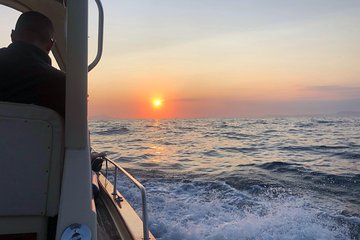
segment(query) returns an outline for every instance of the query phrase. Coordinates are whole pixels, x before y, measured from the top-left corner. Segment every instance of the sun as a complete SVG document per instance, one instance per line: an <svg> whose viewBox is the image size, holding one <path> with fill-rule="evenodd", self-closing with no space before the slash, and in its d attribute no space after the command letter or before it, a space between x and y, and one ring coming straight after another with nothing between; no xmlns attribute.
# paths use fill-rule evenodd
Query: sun
<svg viewBox="0 0 360 240"><path fill-rule="evenodd" d="M152 100L152 104L154 108L160 108L163 104L163 100L158 98Z"/></svg>

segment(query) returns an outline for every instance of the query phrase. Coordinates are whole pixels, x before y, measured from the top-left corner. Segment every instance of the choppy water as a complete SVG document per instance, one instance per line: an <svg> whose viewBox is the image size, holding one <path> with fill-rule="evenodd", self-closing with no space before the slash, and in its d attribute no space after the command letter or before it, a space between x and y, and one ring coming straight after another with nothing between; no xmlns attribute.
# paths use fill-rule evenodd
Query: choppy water
<svg viewBox="0 0 360 240"><path fill-rule="evenodd" d="M151 232L160 240L247 239L360 239L360 118L332 118L288 118L242 119L148 120L91 121L90 126L92 144L98 151L107 151L110 157L118 162L142 181L147 189ZM120 190L139 212L140 198L136 189L122 179L120 183Z"/></svg>

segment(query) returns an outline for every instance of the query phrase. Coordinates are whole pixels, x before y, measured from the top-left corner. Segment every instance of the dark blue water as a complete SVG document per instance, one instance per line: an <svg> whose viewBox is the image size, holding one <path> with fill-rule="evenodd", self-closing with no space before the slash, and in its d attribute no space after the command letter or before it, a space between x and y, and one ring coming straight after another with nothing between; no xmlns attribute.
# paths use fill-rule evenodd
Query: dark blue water
<svg viewBox="0 0 360 240"><path fill-rule="evenodd" d="M282 118L248 119L144 120L91 121L90 126L92 144L98 151L107 151L110 157L118 162L144 183L148 193L150 225L152 233L159 239L179 240L184 239L348 239L360 239L360 118ZM124 180L120 180L120 190L139 212L140 210L140 196L136 189Z"/></svg>

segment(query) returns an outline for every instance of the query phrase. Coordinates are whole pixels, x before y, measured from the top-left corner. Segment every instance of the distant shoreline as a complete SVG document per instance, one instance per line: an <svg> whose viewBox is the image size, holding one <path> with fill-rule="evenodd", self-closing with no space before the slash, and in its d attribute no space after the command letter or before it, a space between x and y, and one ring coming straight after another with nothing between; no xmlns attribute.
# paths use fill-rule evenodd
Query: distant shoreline
<svg viewBox="0 0 360 240"><path fill-rule="evenodd" d="M360 111L340 111L342 112L323 114L319 113L317 114L313 114L291 115L280 115L273 114L275 115L253 116L243 116L231 117L227 116L221 117L204 117L182 118L162 118L158 119L152 118L120 118L109 116L93 116L89 117L90 122L91 121L110 120L162 120L183 119L242 119L240 118L249 119L270 118L296 118L317 117L360 117Z"/></svg>

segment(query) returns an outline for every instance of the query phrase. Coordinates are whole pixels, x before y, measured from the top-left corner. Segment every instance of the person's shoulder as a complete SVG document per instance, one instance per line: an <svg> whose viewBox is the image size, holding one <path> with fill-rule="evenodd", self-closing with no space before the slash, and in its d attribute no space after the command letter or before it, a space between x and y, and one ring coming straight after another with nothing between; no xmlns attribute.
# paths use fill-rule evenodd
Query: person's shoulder
<svg viewBox="0 0 360 240"><path fill-rule="evenodd" d="M0 47L0 52L8 51L9 48L7 47Z"/></svg>
<svg viewBox="0 0 360 240"><path fill-rule="evenodd" d="M3 60L6 56L6 48L0 48L0 62L2 58Z"/></svg>
<svg viewBox="0 0 360 240"><path fill-rule="evenodd" d="M62 71L56 68L51 66L50 64L47 68L47 71L50 76L51 77L56 79L65 80L65 73Z"/></svg>
<svg viewBox="0 0 360 240"><path fill-rule="evenodd" d="M2 47L4 48L0 48L0 55L2 56L6 54L8 54L9 50L7 47Z"/></svg>
<svg viewBox="0 0 360 240"><path fill-rule="evenodd" d="M16 52L15 55L12 50L7 47L2 47L4 48L0 48L0 64L3 68L7 66L8 66L8 64L12 62L16 62L17 58Z"/></svg>
<svg viewBox="0 0 360 240"><path fill-rule="evenodd" d="M65 73L62 71L54 67L51 67L53 74L57 75L58 76L65 77Z"/></svg>
<svg viewBox="0 0 360 240"><path fill-rule="evenodd" d="M7 47L0 48L0 58L2 62L0 63L3 64L7 63L10 64L14 64L15 62L22 61L26 55L24 56L22 52L17 49L12 46L14 45L10 45Z"/></svg>

